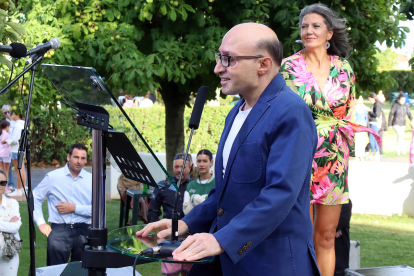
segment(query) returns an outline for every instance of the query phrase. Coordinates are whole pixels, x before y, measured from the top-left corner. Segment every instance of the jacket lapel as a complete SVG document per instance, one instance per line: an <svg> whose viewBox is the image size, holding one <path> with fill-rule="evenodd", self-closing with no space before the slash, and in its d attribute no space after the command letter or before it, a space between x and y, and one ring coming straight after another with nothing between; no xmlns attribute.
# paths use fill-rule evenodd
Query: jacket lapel
<svg viewBox="0 0 414 276"><path fill-rule="evenodd" d="M257 102L253 107L242 126L239 132L236 137L231 149L228 161L223 179L223 185L220 186L224 187L220 190L220 198L227 184L229 175L235 158L240 147L244 141L251 132L256 125L263 116L270 106L269 101L275 98L278 94L285 83L283 78L279 72L274 79L270 83L264 91ZM218 151L220 154L220 165L216 160L216 165L218 165L221 173L223 169L223 161L222 154L224 146L226 140L234 120L237 114L240 107L244 102L240 103L237 107L238 108L231 111L233 112L231 120L228 125L223 133Z"/></svg>
<svg viewBox="0 0 414 276"><path fill-rule="evenodd" d="M215 163L215 173L216 177L215 181L216 191L221 185L221 183L223 179L223 153L224 145L227 139L229 133L231 129L233 122L235 118L238 113L240 106L244 103L244 99L243 99L238 102L230 112L228 115L228 122L226 123L221 136L217 153Z"/></svg>

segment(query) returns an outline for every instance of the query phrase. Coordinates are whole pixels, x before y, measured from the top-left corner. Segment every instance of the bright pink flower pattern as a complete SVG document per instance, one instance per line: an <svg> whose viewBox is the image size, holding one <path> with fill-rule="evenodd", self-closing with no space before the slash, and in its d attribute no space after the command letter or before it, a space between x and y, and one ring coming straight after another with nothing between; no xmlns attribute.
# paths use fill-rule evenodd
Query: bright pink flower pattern
<svg viewBox="0 0 414 276"><path fill-rule="evenodd" d="M301 51L284 60L280 70L289 87L305 99L311 110L316 121L322 125L318 130L318 143L312 166L313 166L310 202L328 205L344 204L348 202L349 196L347 179L349 158L353 153L354 144L353 140L356 132L367 132L374 133L371 129L352 123L355 104L355 76L352 69L347 61L337 56L330 56L331 62L330 71L322 91L302 56ZM379 136L375 133L376 140L381 144ZM329 121L332 125L323 125Z"/></svg>

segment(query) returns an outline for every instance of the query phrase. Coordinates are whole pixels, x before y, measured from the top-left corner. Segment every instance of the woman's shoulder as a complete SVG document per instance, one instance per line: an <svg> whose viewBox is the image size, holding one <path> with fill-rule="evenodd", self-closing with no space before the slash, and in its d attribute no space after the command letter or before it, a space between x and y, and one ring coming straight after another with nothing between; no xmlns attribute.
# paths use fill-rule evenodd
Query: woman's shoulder
<svg viewBox="0 0 414 276"><path fill-rule="evenodd" d="M287 62L289 62L299 60L301 52L302 52L302 50L282 60L282 65L286 63Z"/></svg>
<svg viewBox="0 0 414 276"><path fill-rule="evenodd" d="M332 55L331 57L333 58L335 66L336 64L340 65L339 67L347 71L353 72L351 65L347 59L341 57L336 55Z"/></svg>
<svg viewBox="0 0 414 276"><path fill-rule="evenodd" d="M20 205L19 204L17 200L13 198L8 197L5 195L3 195L3 201L5 198L6 202L8 201L11 205L11 207L18 205L16 206Z"/></svg>

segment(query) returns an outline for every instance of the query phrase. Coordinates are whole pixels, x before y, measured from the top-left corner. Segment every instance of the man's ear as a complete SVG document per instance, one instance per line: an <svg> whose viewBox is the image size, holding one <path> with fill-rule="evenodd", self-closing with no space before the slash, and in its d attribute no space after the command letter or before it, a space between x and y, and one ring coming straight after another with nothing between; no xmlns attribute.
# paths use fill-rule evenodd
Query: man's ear
<svg viewBox="0 0 414 276"><path fill-rule="evenodd" d="M67 158L68 163L70 159L70 155L68 153Z"/></svg>
<svg viewBox="0 0 414 276"><path fill-rule="evenodd" d="M273 66L273 60L269 57L265 57L260 60L260 64L258 72L261 76L262 75L268 72Z"/></svg>

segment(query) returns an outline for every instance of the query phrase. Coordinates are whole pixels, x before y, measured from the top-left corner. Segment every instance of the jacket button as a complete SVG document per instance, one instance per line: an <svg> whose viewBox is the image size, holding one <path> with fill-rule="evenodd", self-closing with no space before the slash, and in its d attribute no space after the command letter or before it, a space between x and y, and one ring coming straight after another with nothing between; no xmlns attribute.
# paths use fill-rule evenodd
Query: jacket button
<svg viewBox="0 0 414 276"><path fill-rule="evenodd" d="M221 215L219 216L223 215L224 211L222 208L219 208L218 211L218 215Z"/></svg>
<svg viewBox="0 0 414 276"><path fill-rule="evenodd" d="M239 250L238 254L239 252L240 256L243 252L243 250Z"/></svg>
<svg viewBox="0 0 414 276"><path fill-rule="evenodd" d="M244 245L243 250L246 251L248 247L246 245L245 247Z"/></svg>
<svg viewBox="0 0 414 276"><path fill-rule="evenodd" d="M252 245L252 242L250 240L247 244L248 247Z"/></svg>

